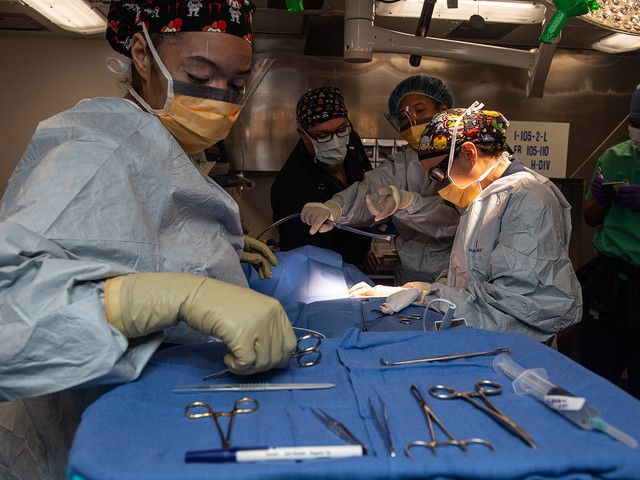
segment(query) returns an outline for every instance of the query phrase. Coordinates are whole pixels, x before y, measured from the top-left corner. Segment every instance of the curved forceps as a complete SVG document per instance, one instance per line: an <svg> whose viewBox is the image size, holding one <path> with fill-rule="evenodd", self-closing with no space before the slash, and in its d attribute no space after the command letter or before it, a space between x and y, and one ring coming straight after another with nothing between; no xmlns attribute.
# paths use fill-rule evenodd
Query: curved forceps
<svg viewBox="0 0 640 480"><path fill-rule="evenodd" d="M314 333L310 333L298 338L296 349L290 358L295 358L300 367L307 367L315 365L321 360L322 353L318 348L323 337L321 335ZM206 375L202 380L204 381L218 378L231 372L228 368L223 370ZM311 339L316 341L307 342ZM308 359L305 361L305 357Z"/></svg>
<svg viewBox="0 0 640 480"><path fill-rule="evenodd" d="M224 449L229 449L231 442L231 432L235 415L255 412L259 407L257 400L248 397L244 397L235 401L232 410L228 412L213 411L208 403L198 401L193 402L185 407L185 416L192 419L196 419L208 417L212 418L214 422ZM218 417L229 417L229 421L225 435L222 429Z"/></svg>
<svg viewBox="0 0 640 480"><path fill-rule="evenodd" d="M406 444L404 450L407 457L413 458L410 452L411 447L425 447L431 449L433 456L436 456L436 448L440 446L456 446L466 452L468 444L482 444L495 451L494 445L480 438L473 438L465 440L458 440L449 432L435 415L433 411L429 406L419 390L415 385L411 385L410 390L418 402L426 418L429 430L431 441L413 441ZM449 441L437 442L433 423L435 422L442 431L448 437Z"/></svg>
<svg viewBox="0 0 640 480"><path fill-rule="evenodd" d="M448 386L438 385L431 387L429 391L432 396L442 399L463 399L470 403L475 407L487 414L497 422L517 436L533 449L538 447L526 431L497 408L487 397L493 395L499 395L502 391L502 387L499 383L488 380L483 380L475 383L475 391L465 392L460 392ZM474 400L479 397L484 403Z"/></svg>

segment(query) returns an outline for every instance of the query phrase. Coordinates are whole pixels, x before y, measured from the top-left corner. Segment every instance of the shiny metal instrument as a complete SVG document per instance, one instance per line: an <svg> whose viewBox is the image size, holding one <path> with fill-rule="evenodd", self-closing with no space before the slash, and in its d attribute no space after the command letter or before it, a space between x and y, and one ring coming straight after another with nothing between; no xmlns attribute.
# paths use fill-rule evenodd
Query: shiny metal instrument
<svg viewBox="0 0 640 480"><path fill-rule="evenodd" d="M475 383L475 391L463 392L458 391L448 386L438 385L431 387L429 391L432 396L441 399L461 399L465 400L488 415L502 426L514 434L532 448L537 448L537 445L526 431L497 408L487 397L493 395L499 395L502 391L502 387L499 383L488 380L484 380ZM475 399L482 399L482 403Z"/></svg>
<svg viewBox="0 0 640 480"><path fill-rule="evenodd" d="M368 453L368 449L366 445L355 437L344 425L320 409L311 408L312 413L330 430L340 438L353 445L360 445L362 448L365 455Z"/></svg>
<svg viewBox="0 0 640 480"><path fill-rule="evenodd" d="M224 449L229 449L231 444L231 433L235 416L238 414L242 414L255 412L259 407L257 400L248 397L244 397L235 401L232 410L227 412L213 411L209 404L199 401L191 403L185 407L185 416L191 419L197 419L210 417L214 422ZM224 433L219 421L219 417L229 417L226 433Z"/></svg>
<svg viewBox="0 0 640 480"><path fill-rule="evenodd" d="M432 452L433 456L436 456L436 447L455 446L466 452L468 444L480 444L488 447L495 452L495 447L490 443L480 438L474 438L463 440L458 440L448 431L437 417L429 406L419 390L415 385L411 385L410 390L419 404L425 416L428 425L431 441L425 441L419 440L410 442L405 445L405 455L413 459L410 450L415 447L422 447L429 448ZM445 441L437 441L435 433L434 422L446 436L449 439Z"/></svg>
<svg viewBox="0 0 640 480"><path fill-rule="evenodd" d="M319 334L311 333L297 339L297 345L296 349L290 358L295 358L300 367L307 367L315 365L321 360L322 353L318 348L321 343L322 338ZM214 379L232 372L228 368L220 371L204 376L203 381Z"/></svg>
<svg viewBox="0 0 640 480"><path fill-rule="evenodd" d="M370 397L368 400L372 418L378 431L383 438L388 449L390 457L396 457L395 447L392 440L388 415L386 407L379 397L378 402L381 406L382 416L382 420L380 419Z"/></svg>
<svg viewBox="0 0 640 480"><path fill-rule="evenodd" d="M495 349L488 351L476 352L460 354L454 354L439 356L420 358L416 359L391 362L385 361L384 358L380 358L380 363L384 366L394 366L418 363L451 360L470 357L480 356L497 355L502 353L511 354L511 348L507 347L499 347Z"/></svg>

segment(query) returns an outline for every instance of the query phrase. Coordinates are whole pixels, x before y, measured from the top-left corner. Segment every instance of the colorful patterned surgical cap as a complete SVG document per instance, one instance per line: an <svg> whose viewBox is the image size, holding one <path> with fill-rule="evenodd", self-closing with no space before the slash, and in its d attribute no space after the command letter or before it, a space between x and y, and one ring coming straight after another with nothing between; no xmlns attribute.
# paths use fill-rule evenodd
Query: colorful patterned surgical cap
<svg viewBox="0 0 640 480"><path fill-rule="evenodd" d="M418 155L420 160L431 158L448 154L451 148L453 128L457 120L464 115L463 120L459 123L456 138L456 149L465 142L482 143L506 142L507 129L509 125L508 120L498 111L484 110L471 111L465 115L465 108L454 108L441 113L435 116L425 129L420 140Z"/></svg>
<svg viewBox="0 0 640 480"><path fill-rule="evenodd" d="M106 37L112 48L127 57L131 57L130 50L132 38L135 33L142 31L142 22L145 22L149 34L162 33L203 31L228 33L245 39L249 44L253 44L252 17L256 7L251 0L112 0L109 8Z"/></svg>
<svg viewBox="0 0 640 480"><path fill-rule="evenodd" d="M296 119L299 126L305 130L335 118L347 118L347 112L342 94L339 88L326 86L310 90L303 95L298 102L296 110Z"/></svg>

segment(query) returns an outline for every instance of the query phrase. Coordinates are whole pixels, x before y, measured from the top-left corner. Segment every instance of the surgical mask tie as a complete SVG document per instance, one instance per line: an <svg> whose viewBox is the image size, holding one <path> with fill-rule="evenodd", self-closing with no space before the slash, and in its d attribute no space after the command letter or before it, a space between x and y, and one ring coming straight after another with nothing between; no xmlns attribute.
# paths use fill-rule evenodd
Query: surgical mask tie
<svg viewBox="0 0 640 480"><path fill-rule="evenodd" d="M640 150L640 128L634 127L630 125L629 125L628 129L629 133L629 136L632 143L637 150Z"/></svg>
<svg viewBox="0 0 640 480"><path fill-rule="evenodd" d="M319 143L312 138L308 133L307 137L311 142L316 153L315 160L325 164L334 166L343 163L347 153L347 147L349 140L349 136L340 137L337 135L333 135L333 137L330 141Z"/></svg>

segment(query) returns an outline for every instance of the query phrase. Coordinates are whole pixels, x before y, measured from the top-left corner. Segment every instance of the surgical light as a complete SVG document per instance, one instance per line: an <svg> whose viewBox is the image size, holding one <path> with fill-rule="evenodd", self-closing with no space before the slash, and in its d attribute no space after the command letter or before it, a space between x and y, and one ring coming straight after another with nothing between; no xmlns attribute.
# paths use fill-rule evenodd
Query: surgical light
<svg viewBox="0 0 640 480"><path fill-rule="evenodd" d="M545 6L541 3L535 3L520 1L482 0L458 0L458 8L447 8L447 2L439 1L435 3L432 19L453 20L469 20L472 15L480 15L488 22L498 23L541 24L545 17ZM419 18L422 7L423 0L402 0L393 3L377 2L376 15L415 18Z"/></svg>
<svg viewBox="0 0 640 480"><path fill-rule="evenodd" d="M640 35L640 0L599 0L598 3L599 8L584 15L579 18L591 23L613 31L634 35Z"/></svg>
<svg viewBox="0 0 640 480"><path fill-rule="evenodd" d="M593 43L591 48L607 53L622 53L640 49L640 36L623 34L621 33L615 33Z"/></svg>
<svg viewBox="0 0 640 480"><path fill-rule="evenodd" d="M47 18L55 24L63 29L77 33L90 34L99 33L104 31L106 27L106 20L101 14L82 0L21 0L26 4Z"/></svg>

